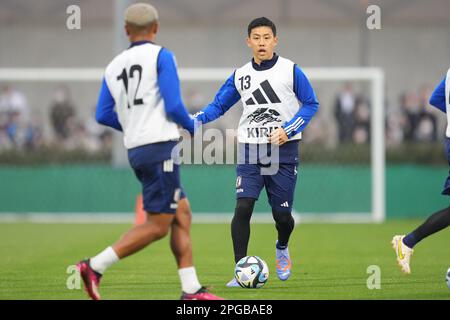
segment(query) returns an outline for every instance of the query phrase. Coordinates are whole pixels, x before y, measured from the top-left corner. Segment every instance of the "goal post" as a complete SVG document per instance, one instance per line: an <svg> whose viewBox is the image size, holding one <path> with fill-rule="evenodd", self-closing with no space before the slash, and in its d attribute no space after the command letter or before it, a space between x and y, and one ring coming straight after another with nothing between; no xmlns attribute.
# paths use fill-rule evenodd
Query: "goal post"
<svg viewBox="0 0 450 320"><path fill-rule="evenodd" d="M347 68L304 68L303 70L310 80L323 82L336 81L359 81L367 83L370 88L370 100L371 112L370 121L370 149L371 155L370 159L371 175L371 207L368 211L357 214L337 213L331 212L327 214L315 215L314 213L294 212L297 220L308 222L322 221L327 222L343 222L347 223L358 222L369 222L380 223L384 221L386 216L385 183L385 122L384 99L385 82L383 69L373 68L345 67ZM0 82L56 82L100 82L103 76L104 69L96 68L0 68ZM224 68L179 68L179 79L184 82L223 82L233 73L234 69ZM216 217L223 217L223 212L218 212ZM209 221L207 215L203 215L204 221Z"/></svg>

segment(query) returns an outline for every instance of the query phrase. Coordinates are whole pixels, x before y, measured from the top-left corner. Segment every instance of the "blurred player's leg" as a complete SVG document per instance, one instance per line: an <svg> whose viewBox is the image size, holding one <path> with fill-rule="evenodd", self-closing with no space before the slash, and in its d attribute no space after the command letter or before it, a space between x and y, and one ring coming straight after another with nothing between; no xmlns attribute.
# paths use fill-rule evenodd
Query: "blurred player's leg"
<svg viewBox="0 0 450 320"><path fill-rule="evenodd" d="M428 236L438 232L450 225L450 206L447 208L435 213L428 218L425 222L413 231L404 237L403 243L412 249L414 246Z"/></svg>
<svg viewBox="0 0 450 320"><path fill-rule="evenodd" d="M128 256L142 249L151 243L164 237L167 235L170 227L174 218L174 214L149 214L147 222L141 225L133 227L130 231L123 235L121 239L115 243L112 247L120 259Z"/></svg>
<svg viewBox="0 0 450 320"><path fill-rule="evenodd" d="M412 255L414 246L421 241L430 235L436 233L450 225L450 206L433 214L421 225L413 231L405 236L395 236L392 241L392 244L397 256L397 261L403 272L408 274L411 272L409 262L410 264L410 256ZM450 173L445 182L442 195L450 195ZM450 166L450 138L446 138L446 149L448 162Z"/></svg>
<svg viewBox="0 0 450 320"><path fill-rule="evenodd" d="M427 237L442 230L450 225L450 207L449 207L433 214L420 226L406 236L395 236L392 242L394 250L396 251L398 264L403 272L408 274L411 272L409 262L410 264L410 256L412 255L414 246Z"/></svg>
<svg viewBox="0 0 450 320"><path fill-rule="evenodd" d="M170 244L173 253L177 262L178 270L183 292L191 294L197 292L201 287L196 274L196 271L193 265L192 251L192 247L190 235L191 215L190 207L187 198L184 198L179 201L174 221L173 221L172 226Z"/></svg>
<svg viewBox="0 0 450 320"><path fill-rule="evenodd" d="M182 300L221 300L223 299L210 293L207 288L201 286L197 277L196 271L193 265L192 250L192 245L190 235L191 217L192 219L191 209L188 201L185 197L179 200L177 210L171 228L171 237L170 244L177 263L179 275L182 287Z"/></svg>
<svg viewBox="0 0 450 320"><path fill-rule="evenodd" d="M130 231L123 235L121 239L112 246L107 248L91 259L82 261L77 265L86 290L89 296L94 300L100 300L100 295L98 289L101 277L108 268L121 259L126 257L138 251L153 242L164 237L167 233L174 218L174 214L149 214L147 222L141 225L133 227Z"/></svg>
<svg viewBox="0 0 450 320"><path fill-rule="evenodd" d="M193 265L192 250L192 245L190 235L190 229L192 216L189 202L187 198L183 198L178 202L178 206L175 217L172 223L171 230L171 238L170 242L171 248L176 260L179 269L189 267Z"/></svg>

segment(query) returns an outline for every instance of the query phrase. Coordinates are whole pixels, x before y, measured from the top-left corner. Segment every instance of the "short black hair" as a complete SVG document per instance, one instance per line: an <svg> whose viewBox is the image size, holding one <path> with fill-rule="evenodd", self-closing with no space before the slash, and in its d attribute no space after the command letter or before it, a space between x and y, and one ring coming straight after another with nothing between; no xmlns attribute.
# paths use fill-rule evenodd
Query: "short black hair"
<svg viewBox="0 0 450 320"><path fill-rule="evenodd" d="M270 27L275 37L276 35L276 27L274 23L269 19L265 17L261 17L253 20L252 20L248 26L248 36L250 36L251 32L254 28L265 26L266 27Z"/></svg>

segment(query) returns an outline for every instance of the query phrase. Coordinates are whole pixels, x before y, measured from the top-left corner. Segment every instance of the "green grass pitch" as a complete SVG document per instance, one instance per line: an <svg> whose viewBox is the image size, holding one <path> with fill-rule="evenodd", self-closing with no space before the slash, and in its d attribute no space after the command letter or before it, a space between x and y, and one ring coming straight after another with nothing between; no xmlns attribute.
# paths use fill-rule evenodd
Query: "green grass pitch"
<svg viewBox="0 0 450 320"><path fill-rule="evenodd" d="M275 272L275 249L276 231L272 224L253 224L248 254L261 256L268 264L270 272L269 280L262 289L225 288L225 283L232 278L234 266L229 226L225 224L207 225L193 225L192 232L195 264L201 283L212 286L214 292L228 299L256 299L260 300L283 299L450 299L450 292L445 283L445 273L450 264L450 230L445 230L427 239L416 247L412 262L412 274L408 276L401 274L396 264L394 253L390 246L391 236L411 230L421 221L396 221L378 225L336 225L314 224L297 225L291 238L290 250L293 261L293 274L288 281L282 282L277 279ZM0 299L87 299L83 290L68 290L66 269L82 258L93 255L113 242L128 229L129 225L37 224L0 224ZM101 283L102 299L179 299L180 287L174 259L170 251L167 238L148 247L136 255L125 259L108 270ZM369 290L366 285L368 268L371 264L381 267L381 289Z"/></svg>

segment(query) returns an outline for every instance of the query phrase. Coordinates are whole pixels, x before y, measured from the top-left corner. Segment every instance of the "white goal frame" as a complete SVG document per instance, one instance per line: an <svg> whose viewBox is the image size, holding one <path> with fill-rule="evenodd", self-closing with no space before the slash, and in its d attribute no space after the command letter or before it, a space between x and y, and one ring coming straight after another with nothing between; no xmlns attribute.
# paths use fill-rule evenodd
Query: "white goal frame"
<svg viewBox="0 0 450 320"><path fill-rule="evenodd" d="M385 81L383 69L377 68L367 68L351 67L349 68L304 68L303 70L310 80L331 81L367 81L370 85L371 96L370 100L371 110L371 192L371 212L361 213L335 213L325 214L303 213L293 212L296 222L323 222L364 223L368 222L379 223L383 222L386 216L385 191L385 126L384 95ZM42 82L75 81L85 82L94 81L100 82L104 73L104 69L96 68L0 68L0 81L23 82ZM235 70L227 68L181 68L178 75L182 81L193 81L197 82L208 81L224 81ZM212 214L198 214L199 218L194 217L194 221L201 222L225 222L231 220L231 215L211 213ZM271 214L257 214L254 221L265 222L272 221ZM54 214L56 220L71 221L70 215ZM7 221L15 221L14 214L0 214L0 221L5 217ZM39 214L32 213L25 216L32 217L32 221L39 221ZM74 220L79 222L79 215L73 214ZM114 222L124 222L116 217ZM124 217L129 221L129 214L125 214ZM46 216L45 222L53 221ZM89 222L93 221L91 216Z"/></svg>

